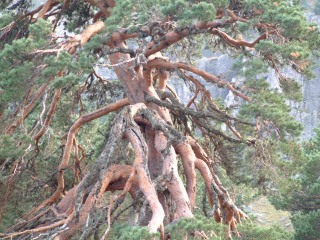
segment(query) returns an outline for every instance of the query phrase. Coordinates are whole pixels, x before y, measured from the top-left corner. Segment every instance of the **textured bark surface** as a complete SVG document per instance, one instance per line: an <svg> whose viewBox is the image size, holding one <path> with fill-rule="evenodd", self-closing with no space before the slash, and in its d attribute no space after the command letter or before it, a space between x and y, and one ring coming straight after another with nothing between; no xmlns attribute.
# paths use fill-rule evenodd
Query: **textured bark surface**
<svg viewBox="0 0 320 240"><path fill-rule="evenodd" d="M28 214L25 218L6 233L0 236L4 238L23 238L32 234L38 239L52 237L57 240L69 239L85 226L92 226L90 231L82 233L82 238L98 230L100 225L106 222L108 226L103 236L106 239L111 226L112 215L128 194L132 196L132 206L140 211L139 221L134 220L135 224L144 223L152 233L160 231L163 239L164 225L183 218L194 218L193 212L196 206L197 168L205 183L209 203L213 209L213 219L228 226L227 237L231 237L231 231L239 236L236 227L241 218L248 218L243 212L236 207L225 188L223 187L212 166L213 161L193 137L188 126L188 118L203 132L215 140L222 138L235 143L250 143L241 136L230 122L241 122L220 109L211 97L209 91L193 76L196 75L217 86L227 88L235 95L247 101L251 99L230 83L189 64L170 61L162 56L160 51L189 36L204 33L210 34L235 47L253 47L261 40L266 39L265 33L252 42L234 39L219 29L238 21L244 21L229 11L219 13L219 18L224 14L225 19L211 22L200 22L189 28L170 30L166 32L159 42L153 40L136 50L128 49L126 40L136 38L141 42L141 33L152 35L152 27L132 33L123 28L107 36L103 48L107 48L108 56L112 67L125 92L126 98L107 105L93 112L82 115L74 122L67 133L62 156L57 169L57 186L53 194ZM85 150L78 142L76 137L79 130L83 125L117 110L122 110L117 113L110 132L110 136L100 156L81 181L80 177L80 164L85 155ZM76 57L78 49L82 47L95 35L107 27L99 17L109 18L116 1L88 0L86 2L99 10L94 17L94 23L62 45L64 50ZM197 90L195 94L185 106L180 102L176 94L168 84L171 71L176 72L181 78L193 84ZM13 124L7 127L6 134L11 134L29 113L36 102L44 93L49 83L45 83L34 93L31 100L22 109L21 116L15 120ZM32 136L37 145L51 123L63 89L57 88L42 128ZM114 164L115 152L121 142L127 142L134 152L130 157L130 165ZM75 157L73 188L68 190L65 183L65 171L69 167L72 151ZM228 136L210 126L209 119L225 123L236 138ZM50 9L55 5L56 1L49 0L38 9L38 18L44 18ZM203 101L207 101L210 111L198 109L195 103L199 93L204 95ZM121 191L113 195L105 208L100 207L105 192ZM105 215L100 224L93 212L103 209ZM71 4L69 0L63 2L63 10ZM175 124L173 116L181 120L181 124ZM137 201L143 201L143 206L138 209ZM181 158L182 170L177 169ZM63 76L62 70L57 76ZM193 104L196 110L189 108Z"/></svg>

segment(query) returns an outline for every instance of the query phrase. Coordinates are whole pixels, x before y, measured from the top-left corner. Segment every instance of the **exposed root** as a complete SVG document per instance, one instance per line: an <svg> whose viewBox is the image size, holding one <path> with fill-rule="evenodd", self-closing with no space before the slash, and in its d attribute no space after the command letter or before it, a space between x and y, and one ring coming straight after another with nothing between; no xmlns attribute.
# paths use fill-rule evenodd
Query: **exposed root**
<svg viewBox="0 0 320 240"><path fill-rule="evenodd" d="M205 162L200 159L196 159L195 166L198 169L205 181L206 187L209 194L209 203L215 204L212 206L214 211L214 217L217 222L222 222L228 225L227 234L229 237L231 229L236 236L239 235L236 227L236 223L239 223L241 218L245 219L249 219L247 215L235 206L228 193L222 186L216 175L211 172Z"/></svg>
<svg viewBox="0 0 320 240"><path fill-rule="evenodd" d="M138 104L123 109L115 118L108 142L94 166L86 176L77 186L67 192L57 206L49 208L42 212L36 211L36 216L16 226L15 231L1 236L6 238L41 234L53 235L58 239L68 239L87 222L93 209L99 204L105 191L122 190L119 197L112 198L111 202L107 209L106 219L108 226L103 237L106 238L111 226L111 217L115 210L123 201L128 192L134 197L137 190L141 191L145 198L142 210L150 208L152 215L148 225L150 232L163 231L163 223L165 215L165 211L159 200L158 194L149 174L148 163L148 146L139 126L135 123L134 118L139 112L148 120L144 123L157 130L150 129L154 133L148 136L154 138L153 145L162 161L162 179L174 202L175 207L173 219L193 217L192 210L195 206L196 180L195 168L199 170L205 181L209 202L214 211L214 217L216 221L224 223L228 226L227 234L230 238L232 231L234 235L239 236L236 225L243 218L248 218L242 211L235 206L227 191L222 185L217 177L208 166L212 162L201 147L191 138L187 139L178 133L169 125L159 118L157 114L147 110L144 104ZM115 148L123 137L127 138L133 147L135 154L133 166L113 165L107 168L114 154ZM181 156L185 174L187 178L187 191L178 173L176 152L170 142L173 142L177 153ZM75 127L70 137L74 146L76 159L79 164L78 147L74 137ZM207 238L202 233L198 232L199 237ZM97 223L91 223L98 227ZM49 220L55 219L53 223ZM79 123L84 123L86 119Z"/></svg>
<svg viewBox="0 0 320 240"><path fill-rule="evenodd" d="M273 25L262 24L264 33L251 42L233 38L224 31L235 23L248 21L230 10L223 11L219 9L217 19L211 22L203 21L181 28L176 27L174 17L170 16L158 22L132 25L100 35L105 42L98 47L100 40L95 42L84 52L80 50L92 37L105 28L105 23L98 20L103 17L108 18L116 4L116 0L85 0L79 7L74 5L78 1L64 0L45 0L43 4L33 11L23 14L22 20L34 21L57 14L53 29L60 24L65 12L68 16L80 11L88 13L78 24L90 22L92 10L94 11L93 24L86 27L82 33L61 41L60 36L48 37L48 49L35 50L22 61L36 60L40 62L44 54L58 54L65 51L76 59L83 53L93 55L97 65L101 56L109 55L110 63L102 65L112 67L125 92L127 98L108 105L91 113L82 115L70 128L67 135L62 157L57 170L57 187L53 195L32 210L26 218L0 237L22 239L30 237L40 238L69 239L84 226L88 233L81 234L83 240L94 232L99 232L99 227L107 223L107 227L102 239L106 239L110 229L113 215L129 193L133 199L131 204L136 212L133 222L138 225L147 225L150 232L159 232L164 239L164 224L183 218L192 218L196 202L196 169L199 171L205 183L203 207L206 203L206 195L213 212L213 219L227 225L227 238L232 238L232 233L238 237L237 224L249 217L238 208L221 183L213 167L213 161L195 140L185 135L193 136L188 124L189 119L208 136L213 137L218 142L220 138L235 143L253 144L242 137L236 128L237 123L253 125L237 119L220 109L206 88L195 75L216 86L225 88L245 101L250 101L245 89L184 62L172 62L161 56L161 51L189 36L209 33L234 48L253 48L275 30ZM80 164L85 155L84 148L77 143L76 138L79 129L86 123L129 105L123 109L114 120L109 139L100 156L82 180ZM11 116L12 122L5 126L3 133L11 136L20 125L26 130L32 119L24 127L23 123L29 115L54 78L49 79L42 86L36 85L39 73L48 66L43 64L27 82L31 87L27 90L19 108ZM193 84L197 89L185 107L178 100L177 94L168 86L169 72L175 71L181 79ZM55 89L55 94L41 130L37 124L29 134L37 144L50 125L61 94L61 89ZM125 137L134 151L130 165L120 165L115 156L119 144ZM67 191L65 181L65 170L69 168L72 151L74 151L74 175L73 188ZM67 65L55 74L59 77L77 71L79 75L86 73L72 68ZM13 22L2 29L1 39L7 38L16 27ZM214 127L215 122L225 123L235 138ZM106 191L122 191L111 197L110 203L103 203L103 196ZM135 37L139 44L139 48L129 49L125 40ZM186 185L179 174L177 154L181 156ZM183 134L175 129L170 113L178 117ZM194 238L209 239L203 231L193 231ZM90 74L92 82L87 81L78 93L80 104L82 91L96 79ZM8 178L6 195L2 199L7 202L12 179ZM129 6L132 10L132 18L136 17L135 7ZM25 29L15 37L15 39L25 35ZM45 103L40 117L41 121L46 109ZM71 93L69 87L63 86L64 92ZM205 105L196 105L199 98ZM15 170L21 161L12 164ZM0 221L4 210L0 208ZM196 109L188 108L193 104ZM157 27L160 31L154 35ZM35 135L33 130L40 130ZM84 109L81 104L80 113ZM103 49L106 45L110 49ZM50 141L48 149L52 146Z"/></svg>
<svg viewBox="0 0 320 240"><path fill-rule="evenodd" d="M135 151L136 158L134 164L134 168L138 176L139 182L139 187L144 194L148 202L152 212L152 217L148 225L150 232L156 232L160 228L163 223L164 215L165 217L164 211L158 199L156 191L151 181L149 173L147 166L147 148L146 143L142 140L144 139L137 125L135 125L131 130L127 130L125 135L129 140L134 147Z"/></svg>
<svg viewBox="0 0 320 240"><path fill-rule="evenodd" d="M123 99L119 101L108 105L91 113L83 115L73 124L69 131L66 144L64 150L63 156L60 164L58 168L58 176L57 174L58 185L57 189L51 197L47 199L36 208L32 210L29 214L30 215L51 204L58 200L63 194L64 188L64 171L68 166L72 148L74 139L76 134L81 126L86 123L93 120L103 116L108 113L116 110L128 104L128 99Z"/></svg>
<svg viewBox="0 0 320 240"><path fill-rule="evenodd" d="M188 218L193 217L189 198L182 181L178 173L177 164L177 159L175 151L171 145L171 141L176 141L177 138L181 138L181 134L172 127L165 123L157 114L146 109L142 109L141 113L150 123L150 124L155 131L155 136L154 140L155 144L155 148L161 157L162 164L162 174L165 176L171 176L171 179L166 180L166 185L176 205L176 209L173 217L177 219L182 218Z"/></svg>
<svg viewBox="0 0 320 240"><path fill-rule="evenodd" d="M95 195L98 184L91 188L91 189L87 197L83 199L83 206L79 217L79 221L76 220L74 204L76 196L77 188L78 187L72 188L56 207L51 207L40 213L22 224L16 225L14 232L0 235L5 239L25 235L38 233L56 229L60 231L58 235L61 239L67 239L85 223L92 208L97 202ZM113 165L108 169L104 180L109 183L103 185L104 191L112 191L124 188L125 182L127 181L132 170L132 166ZM50 224L46 224L43 226L34 227L44 221L39 221L40 218L47 219L50 221L58 219L62 217L63 219ZM136 189L137 179L134 179L133 184L134 185L133 189ZM32 226L31 229L24 229Z"/></svg>
<svg viewBox="0 0 320 240"><path fill-rule="evenodd" d="M181 143L176 146L175 149L177 152L181 157L185 175L186 177L186 187L189 199L190 199L190 204L192 212L193 210L195 205L196 197L196 180L195 163L196 157L191 148L188 144Z"/></svg>
<svg viewBox="0 0 320 240"><path fill-rule="evenodd" d="M73 187L80 181L81 175L80 161L79 154L79 145L77 143L75 137L74 139L74 158L75 156L74 163L74 177L72 185ZM82 157L84 157L83 154Z"/></svg>

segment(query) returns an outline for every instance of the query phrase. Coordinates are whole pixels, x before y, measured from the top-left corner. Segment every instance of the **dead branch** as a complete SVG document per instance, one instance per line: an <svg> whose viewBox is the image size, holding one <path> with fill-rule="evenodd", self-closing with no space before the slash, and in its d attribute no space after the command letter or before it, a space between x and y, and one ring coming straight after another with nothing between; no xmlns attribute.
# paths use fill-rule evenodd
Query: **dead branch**
<svg viewBox="0 0 320 240"><path fill-rule="evenodd" d="M8 128L7 127L6 134L10 135L14 132L16 128L29 114L39 99L45 91L49 83L49 82L45 83L37 90L37 91L34 95L30 103L23 107L21 114L20 118L19 116Z"/></svg>
<svg viewBox="0 0 320 240"><path fill-rule="evenodd" d="M55 92L50 108L47 114L47 116L42 127L39 131L38 133L33 136L33 140L35 141L37 147L38 145L39 140L47 130L51 122L59 100L61 95L61 88L57 89L56 88Z"/></svg>

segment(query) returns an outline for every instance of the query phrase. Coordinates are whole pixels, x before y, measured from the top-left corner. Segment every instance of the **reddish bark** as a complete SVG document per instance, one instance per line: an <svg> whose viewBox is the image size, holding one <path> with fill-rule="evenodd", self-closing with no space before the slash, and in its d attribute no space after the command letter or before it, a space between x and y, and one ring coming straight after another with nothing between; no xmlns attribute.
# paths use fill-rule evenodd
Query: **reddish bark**
<svg viewBox="0 0 320 240"><path fill-rule="evenodd" d="M239 20L231 18L226 20L222 22L221 21L205 22L200 22L194 25L193 28L186 28L180 31L171 31L166 34L162 41L158 42L151 42L148 46L147 51L145 55L148 57L153 54L167 48L173 44L192 34L204 32L200 30L208 30L209 33L219 36L229 44L236 47L248 47L252 48L261 40L266 38L266 34L263 34L254 41L252 43L240 40L233 39L225 33L218 29L227 25L229 25ZM194 28L193 32L189 30Z"/></svg>
<svg viewBox="0 0 320 240"><path fill-rule="evenodd" d="M160 43L151 42L148 46L147 51L145 55L148 57L151 55L160 51L167 48L173 44L192 34L190 30L186 28L181 31L171 31L167 33L166 34L163 41L158 42ZM202 30L209 28L221 27L226 24L230 24L229 23L228 21L222 23L221 21L216 21L208 23L202 22L200 22L194 26L193 26L195 29Z"/></svg>
<svg viewBox="0 0 320 240"><path fill-rule="evenodd" d="M217 29L212 29L211 33L215 35L219 35L222 38L229 44L232 46L239 47L246 47L253 48L258 42L267 38L267 34L265 33L258 37L255 41L251 42L246 42L248 41L234 39L230 37L230 36L216 28Z"/></svg>
<svg viewBox="0 0 320 240"><path fill-rule="evenodd" d="M37 19L44 18L45 14L47 13L51 6L54 2L54 0L47 0L46 2L42 7L42 8L39 13L37 17Z"/></svg>
<svg viewBox="0 0 320 240"><path fill-rule="evenodd" d="M168 74L163 70L158 70L158 74L159 82L158 86L160 90L165 90L165 89L167 85L168 78Z"/></svg>
<svg viewBox="0 0 320 240"><path fill-rule="evenodd" d="M93 206L100 198L102 194L97 197L95 195L98 186L97 182L89 193L87 197L83 199L83 205L82 210L79 216L79 221L76 221L75 217L75 213L74 206L78 187L77 186L71 189L67 192L65 197L59 202L56 207L52 207L48 208L48 210L30 220L37 221L40 217L47 213L52 212L54 213L55 217L64 217L63 219L52 224L45 224L44 226L40 226L36 228L19 232L15 232L10 234L0 234L0 236L4 239L10 238L21 235L31 233L35 234L59 227L63 225L67 226L64 231L60 232L54 239L59 240L63 240L68 239L84 224L87 219L89 213ZM102 180L103 184L102 184L100 192L119 190L123 189L129 177L132 172L132 166L124 165L111 165L107 170ZM137 175L132 182L131 189L129 189L130 194L134 196L136 191L140 188L138 177Z"/></svg>
<svg viewBox="0 0 320 240"><path fill-rule="evenodd" d="M155 141L155 146L158 152L162 155L163 159L163 167L162 174L165 176L170 176L169 180L167 180L166 185L173 199L176 204L176 210L174 214L174 219L187 218L194 217L191 210L191 206L189 198L182 181L179 175L177 167L177 158L174 150L172 146L168 147L168 141L162 132L156 130Z"/></svg>
<svg viewBox="0 0 320 240"><path fill-rule="evenodd" d="M76 50L76 48L79 44L83 45L88 42L91 37L100 31L104 27L104 23L101 21L99 21L89 26L79 35L74 38L78 40L79 41L73 41L67 42L67 43L64 47L65 50L69 51L70 54L74 54ZM23 109L19 118L15 120L13 124L6 129L6 134L12 134L18 125L22 123L23 121L28 115L39 99L47 88L52 79L51 80L41 86L38 90L34 95L33 99L30 102L30 103L23 107ZM60 72L56 74L60 77L64 74ZM50 0L46 2L51 4ZM44 5L43 8L47 8ZM51 109L54 111L55 108Z"/></svg>
<svg viewBox="0 0 320 240"><path fill-rule="evenodd" d="M184 72L182 72L184 77L191 81L191 82L195 84L196 88L200 91L201 90L206 96L209 102L217 109L219 109L218 105L214 102L209 91L196 79L190 75L189 75Z"/></svg>
<svg viewBox="0 0 320 240"><path fill-rule="evenodd" d="M112 64L115 65L114 70L122 84L129 100L130 104L139 103L144 102L144 95L143 90L146 90L147 87L145 82L140 75L135 72L133 68L133 62L129 60L131 60L129 55L118 52L119 53L111 54L109 58ZM122 39L119 35L118 37L114 36L112 40L108 45L113 48L117 47L126 48L126 46L122 40ZM129 70L123 71L124 68ZM121 62L124 64L119 64Z"/></svg>
<svg viewBox="0 0 320 240"><path fill-rule="evenodd" d="M155 232L162 226L164 217L165 216L164 211L157 197L157 193L152 183L149 175L147 170L147 155L145 151L147 151L145 144L141 140L135 131L131 130L127 130L125 135L134 147L135 151L135 155L136 159L133 165L133 171L137 176L139 180L139 185L141 190L147 199L151 209L152 213L152 217L148 225L150 232Z"/></svg>
<svg viewBox="0 0 320 240"><path fill-rule="evenodd" d="M79 151L79 146L76 141L76 139L74 139L74 158L75 156L74 163L74 179L72 184L73 188L79 181L81 176L80 177L81 172L80 163L79 153L78 149Z"/></svg>
<svg viewBox="0 0 320 240"><path fill-rule="evenodd" d="M235 206L230 197L226 191L222 186L216 175L210 171L209 168L205 162L199 159L196 159L195 166L200 172L205 181L207 191L210 199L211 197L215 205L214 212L214 217L217 222L220 222L225 219L224 223L228 225L227 237L231 238L231 231L239 237L239 234L236 227L236 223L239 223L241 218L248 219L247 215ZM214 201L217 196L219 203ZM223 218L222 215L226 217ZM211 202L211 200L208 201Z"/></svg>
<svg viewBox="0 0 320 240"><path fill-rule="evenodd" d="M176 205L176 210L174 215L174 219L189 217L193 217L192 210L195 200L195 181L194 165L196 158L190 146L187 147L188 152L180 151L184 162L185 171L187 178L187 193L180 178L177 169L177 160L173 148L168 145L168 140L161 131L155 131L154 145L158 153L162 157L163 161L162 172L164 176L171 176L171 179L167 181L166 185ZM169 69L180 68L190 71L199 75L212 82L228 86L231 90L235 92L232 86L228 83L217 78L205 72L188 65L181 63L170 63L162 59L156 58L148 62L147 68L143 67L143 72L141 67L133 68L133 62L129 57L129 56L119 52L110 56L111 63L115 66L115 70L120 80L123 84L131 104L135 103L144 102L144 94L147 92L154 97L159 98L155 92L152 82L153 81L151 72L153 68L165 68ZM162 121L172 124L168 111L154 104L151 103L147 106L154 109L157 113ZM119 34L118 38L114 37L112 42L109 42L109 46L125 48L126 47L122 40L123 40ZM160 86L161 85L162 90L165 86L165 78L162 78ZM236 93L248 101L250 99L240 93ZM131 70L127 71L121 70L124 67ZM148 166L156 164L153 160ZM121 58L122 63L119 62Z"/></svg>
<svg viewBox="0 0 320 240"><path fill-rule="evenodd" d="M228 82L224 80L222 80L217 77L202 70L196 68L190 65L183 63L177 63L166 61L162 59L155 59L149 62L148 62L147 66L152 69L152 68L156 68L177 69L183 69L191 72L202 77L206 80L215 84L220 87L225 86L227 86L229 89L231 91L236 95L244 99L245 100L250 101L251 99L243 94L234 89L234 87Z"/></svg>
<svg viewBox="0 0 320 240"><path fill-rule="evenodd" d="M89 3L94 6L95 6L100 9L101 12L107 17L111 16L110 15L110 11L108 10L109 4L106 4L106 7L105 5L105 1L101 0L87 0L85 1ZM114 7L114 4L113 5Z"/></svg>
<svg viewBox="0 0 320 240"><path fill-rule="evenodd" d="M108 168L108 170L102 180L103 182L99 195L96 198L95 193L97 185L90 191L90 193L84 202L78 221L75 221L75 219L68 224L68 229L57 236L55 239L58 240L70 239L75 232L86 222L88 215L94 204L98 202L104 192L107 191L122 190L125 186L133 168L130 166L117 165L113 165ZM75 200L76 196L77 189L76 187L69 191L67 195L63 199L57 206L59 213L67 213L70 207L74 205ZM134 197L134 193L139 189L138 177L136 177L132 180L131 189L128 190ZM71 211L73 208L71 207Z"/></svg>
<svg viewBox="0 0 320 240"><path fill-rule="evenodd" d="M64 191L64 171L67 167L69 162L71 152L74 139L76 134L78 130L82 125L86 123L102 116L108 113L116 110L128 104L127 98L99 109L92 113L81 116L73 125L70 129L68 134L67 141L62 159L60 164L59 164L57 177L58 185L56 190L53 195L42 203L37 207L30 212L29 215L33 213L38 211L44 207L54 202L62 196ZM70 54L74 54L79 43L77 42L79 41L81 45L83 45L88 42L91 37L100 31L104 27L104 23L101 21L99 21L89 26L79 35L74 38L79 40L78 41L71 41L67 43L64 47ZM62 72L58 72L58 76L62 76ZM46 89L44 87L43 91Z"/></svg>
<svg viewBox="0 0 320 240"><path fill-rule="evenodd" d="M99 32L104 28L104 23L102 21L98 21L93 24L88 26L81 34L80 37L80 41L81 45L83 45L88 42L90 38Z"/></svg>
<svg viewBox="0 0 320 240"><path fill-rule="evenodd" d="M108 105L91 113L82 116L73 124L68 133L67 141L64 150L63 156L60 164L59 164L57 177L58 185L56 190L51 197L47 199L30 213L36 212L42 208L54 202L62 196L65 189L64 180L64 172L68 165L75 136L81 126L86 123L98 118L125 106L129 103L127 99L123 99L119 101Z"/></svg>
<svg viewBox="0 0 320 240"><path fill-rule="evenodd" d="M180 143L174 148L181 157L185 175L186 177L186 187L189 199L190 199L191 210L193 211L194 207L195 207L196 195L196 180L195 163L196 157L190 145L184 143Z"/></svg>

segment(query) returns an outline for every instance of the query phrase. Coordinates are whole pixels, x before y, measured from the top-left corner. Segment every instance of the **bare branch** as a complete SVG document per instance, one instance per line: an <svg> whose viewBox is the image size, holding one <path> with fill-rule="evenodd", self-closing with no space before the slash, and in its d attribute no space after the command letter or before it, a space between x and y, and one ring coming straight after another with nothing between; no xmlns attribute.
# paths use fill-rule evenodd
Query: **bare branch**
<svg viewBox="0 0 320 240"><path fill-rule="evenodd" d="M230 83L204 71L187 64L178 62L169 62L162 59L155 59L148 62L147 65L148 68L157 68L176 69L183 69L187 71L189 71L202 77L207 81L212 83L217 84L218 87L221 87L226 86L232 92L237 96L238 96L245 100L249 101L252 99L251 98L241 93L234 88L231 83Z"/></svg>
<svg viewBox="0 0 320 240"><path fill-rule="evenodd" d="M34 141L35 140L37 146L39 140L43 135L45 133L51 122L59 100L61 95L61 88L59 88L55 90L55 93L52 101L51 104L50 108L47 114L47 116L41 129L38 133L33 136Z"/></svg>

